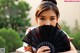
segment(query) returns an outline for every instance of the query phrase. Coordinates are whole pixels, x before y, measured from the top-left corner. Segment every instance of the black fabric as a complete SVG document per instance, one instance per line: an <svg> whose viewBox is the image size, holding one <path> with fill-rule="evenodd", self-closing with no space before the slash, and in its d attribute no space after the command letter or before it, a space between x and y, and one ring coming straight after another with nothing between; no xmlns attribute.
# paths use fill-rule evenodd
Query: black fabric
<svg viewBox="0 0 80 53"><path fill-rule="evenodd" d="M37 49L37 47L40 43L44 42L48 42L52 44L54 46L55 52L54 53L67 51L70 50L70 44L69 39L68 39L66 34L61 30L57 29L56 27L44 25L45 26L41 26L36 28L32 30L24 37L23 41L27 43Z"/></svg>

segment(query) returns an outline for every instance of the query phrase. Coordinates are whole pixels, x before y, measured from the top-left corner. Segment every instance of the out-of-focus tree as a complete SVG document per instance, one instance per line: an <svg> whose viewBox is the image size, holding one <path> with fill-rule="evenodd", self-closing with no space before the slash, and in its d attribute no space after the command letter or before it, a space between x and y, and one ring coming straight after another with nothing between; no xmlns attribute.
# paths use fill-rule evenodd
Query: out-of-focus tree
<svg viewBox="0 0 80 53"><path fill-rule="evenodd" d="M60 25L62 29L63 30L68 34L70 34L70 28L65 21L62 21L62 23Z"/></svg>
<svg viewBox="0 0 80 53"><path fill-rule="evenodd" d="M73 45L77 48L75 49L80 50L80 36L79 38L80 34L80 28L78 20L75 20L75 24L74 28L70 28L66 23L64 20L61 24L62 29L67 33L68 33L69 37L72 37L73 39L72 44L73 42Z"/></svg>
<svg viewBox="0 0 80 53"><path fill-rule="evenodd" d="M30 18L27 18L27 17L29 13L28 13L31 7L30 7L28 3L22 0L0 0L0 28L4 28L2 27L8 28L12 28L19 32L21 30L25 31L25 27L27 26L31 26L30 22Z"/></svg>
<svg viewBox="0 0 80 53"><path fill-rule="evenodd" d="M18 33L14 30L10 28L8 29L3 28L1 29L0 30L0 48L4 48L7 50L8 49L8 52L12 52L16 51L16 49L22 46L22 41L19 35L19 33ZM7 48L7 49L6 49L6 48Z"/></svg>
<svg viewBox="0 0 80 53"><path fill-rule="evenodd" d="M78 20L76 18L75 23L75 25L72 31L72 33L76 33L76 32L80 31L80 28Z"/></svg>
<svg viewBox="0 0 80 53"><path fill-rule="evenodd" d="M4 48L5 49L5 53L10 53L8 51L8 47L6 45L6 40L2 37L0 35L0 48Z"/></svg>
<svg viewBox="0 0 80 53"><path fill-rule="evenodd" d="M76 19L75 21L75 25L71 32L70 36L74 38L74 40L72 42L78 51L79 49L80 51L80 28L78 20Z"/></svg>

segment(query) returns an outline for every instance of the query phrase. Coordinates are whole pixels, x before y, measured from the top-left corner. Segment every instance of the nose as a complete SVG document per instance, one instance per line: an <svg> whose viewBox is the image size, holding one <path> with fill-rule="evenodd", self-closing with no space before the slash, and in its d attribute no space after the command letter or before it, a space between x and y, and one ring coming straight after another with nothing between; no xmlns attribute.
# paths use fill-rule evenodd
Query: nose
<svg viewBox="0 0 80 53"><path fill-rule="evenodd" d="M45 25L50 25L50 23L46 23Z"/></svg>
<svg viewBox="0 0 80 53"><path fill-rule="evenodd" d="M50 25L50 21L48 21L44 24L46 25Z"/></svg>

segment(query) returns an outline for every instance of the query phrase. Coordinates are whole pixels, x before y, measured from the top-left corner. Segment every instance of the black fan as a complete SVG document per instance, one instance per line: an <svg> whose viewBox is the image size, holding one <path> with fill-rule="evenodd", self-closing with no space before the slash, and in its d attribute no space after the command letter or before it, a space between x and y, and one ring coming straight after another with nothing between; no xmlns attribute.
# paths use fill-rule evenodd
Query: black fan
<svg viewBox="0 0 80 53"><path fill-rule="evenodd" d="M62 31L58 29L57 28L50 25L43 25L45 26L41 26L36 28L32 30L24 37L23 41L27 43L37 49L42 46L49 46L51 51L51 53L63 52L66 51L70 50L70 46L69 39L68 39L66 34Z"/></svg>

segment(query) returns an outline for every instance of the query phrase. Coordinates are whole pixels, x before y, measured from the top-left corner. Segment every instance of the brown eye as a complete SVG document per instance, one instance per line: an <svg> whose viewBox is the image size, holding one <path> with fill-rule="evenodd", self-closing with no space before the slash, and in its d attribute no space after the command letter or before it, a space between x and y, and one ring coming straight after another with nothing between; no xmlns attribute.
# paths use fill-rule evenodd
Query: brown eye
<svg viewBox="0 0 80 53"><path fill-rule="evenodd" d="M40 20L45 20L45 18L40 18Z"/></svg>
<svg viewBox="0 0 80 53"><path fill-rule="evenodd" d="M54 20L56 18L52 17L51 16L50 20Z"/></svg>

